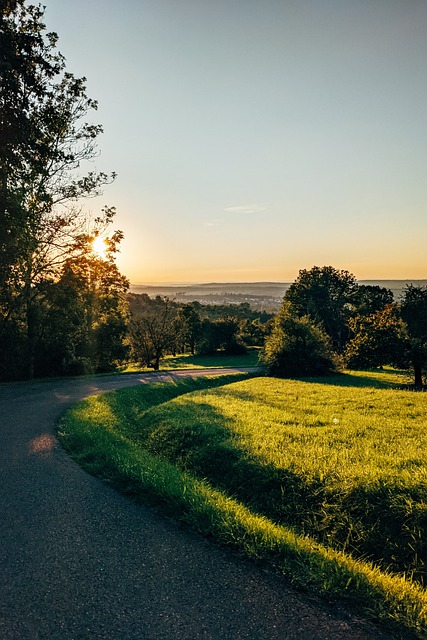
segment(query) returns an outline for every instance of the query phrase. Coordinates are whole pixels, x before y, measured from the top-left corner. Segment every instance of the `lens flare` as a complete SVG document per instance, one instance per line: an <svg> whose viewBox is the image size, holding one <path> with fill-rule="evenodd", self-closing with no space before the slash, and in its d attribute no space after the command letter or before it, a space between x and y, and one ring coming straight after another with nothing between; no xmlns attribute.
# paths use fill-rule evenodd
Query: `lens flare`
<svg viewBox="0 0 427 640"><path fill-rule="evenodd" d="M97 237L93 240L92 245L92 249L96 256L102 259L106 258L107 245L104 239L100 237Z"/></svg>

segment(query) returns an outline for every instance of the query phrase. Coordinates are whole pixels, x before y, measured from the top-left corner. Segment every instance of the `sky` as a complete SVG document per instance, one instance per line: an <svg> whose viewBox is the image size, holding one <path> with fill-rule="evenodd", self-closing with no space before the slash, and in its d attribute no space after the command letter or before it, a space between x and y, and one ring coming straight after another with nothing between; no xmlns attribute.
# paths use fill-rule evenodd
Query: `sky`
<svg viewBox="0 0 427 640"><path fill-rule="evenodd" d="M95 169L117 172L118 177L90 207L96 215L104 204L117 206L115 226L125 233L117 265L132 283L294 281L300 269L326 265L348 270L359 279L427 279L427 2L423 0L137 0L44 0L46 26L59 35L58 47L66 59L68 71L87 78L87 94L100 102L93 121L104 125Z"/></svg>

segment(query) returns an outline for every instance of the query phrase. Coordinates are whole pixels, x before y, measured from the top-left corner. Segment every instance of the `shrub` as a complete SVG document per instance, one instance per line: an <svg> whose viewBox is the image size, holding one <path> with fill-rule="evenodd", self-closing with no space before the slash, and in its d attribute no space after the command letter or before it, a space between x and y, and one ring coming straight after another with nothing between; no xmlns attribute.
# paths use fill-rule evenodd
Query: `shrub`
<svg viewBox="0 0 427 640"><path fill-rule="evenodd" d="M281 377L328 375L338 370L338 360L332 349L329 338L320 326L315 324L307 315L301 318L290 315L288 307L285 303L274 321L273 329L265 344L260 360L266 367L270 375Z"/></svg>

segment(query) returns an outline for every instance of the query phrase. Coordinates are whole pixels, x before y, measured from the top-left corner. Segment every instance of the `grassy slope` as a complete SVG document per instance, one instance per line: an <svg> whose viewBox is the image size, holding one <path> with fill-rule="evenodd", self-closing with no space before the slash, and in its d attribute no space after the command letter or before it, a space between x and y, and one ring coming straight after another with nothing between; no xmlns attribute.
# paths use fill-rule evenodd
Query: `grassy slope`
<svg viewBox="0 0 427 640"><path fill-rule="evenodd" d="M301 533L313 535L320 541L374 560L397 571L415 572L421 580L426 562L427 458L425 425L427 421L427 395L408 392L369 388L353 388L266 378L179 398L147 413L138 423L138 439L150 452L164 457L229 494L235 496L252 510L261 513L276 522L294 525Z"/></svg>
<svg viewBox="0 0 427 640"><path fill-rule="evenodd" d="M123 490L163 504L169 512L216 539L244 550L250 556L271 562L301 586L309 585L317 591L344 596L381 618L399 623L399 627L416 629L422 638L427 629L427 596L425 591L408 581L343 554L338 548L367 554L363 544L371 544L383 535L379 551L391 537L383 531L384 524L400 536L408 523L413 527L407 541L420 550L423 541L414 537L414 519L419 530L423 517L425 484L422 422L426 416L426 395L380 388L394 385L392 373L341 376L325 384L257 378L214 389L222 380L197 380L128 389L87 400L70 411L58 430L64 446L87 468Z"/></svg>

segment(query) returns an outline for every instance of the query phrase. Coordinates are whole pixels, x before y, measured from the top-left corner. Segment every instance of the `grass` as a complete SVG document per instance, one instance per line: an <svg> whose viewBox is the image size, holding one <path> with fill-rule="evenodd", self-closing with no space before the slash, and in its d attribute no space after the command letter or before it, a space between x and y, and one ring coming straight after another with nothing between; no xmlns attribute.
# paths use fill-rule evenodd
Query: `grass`
<svg viewBox="0 0 427 640"><path fill-rule="evenodd" d="M249 348L247 353L242 355L226 355L222 353L205 356L201 355L181 354L176 356L168 355L161 359L160 366L160 370L193 369L227 367L254 367L258 366L258 360L259 348ZM142 367L136 363L129 363L120 370L121 373L130 373L153 370L146 367Z"/></svg>
<svg viewBox="0 0 427 640"><path fill-rule="evenodd" d="M405 379L393 371L350 373L325 380L298 381L255 378L232 382L233 378L198 379L130 388L89 399L73 407L59 426L59 438L67 450L86 468L128 494L159 505L203 534L241 550L258 561L274 565L298 586L344 598L373 617L393 624L403 638L408 629L425 638L427 633L427 594L423 587L427 515L426 454L427 395L398 389Z"/></svg>

